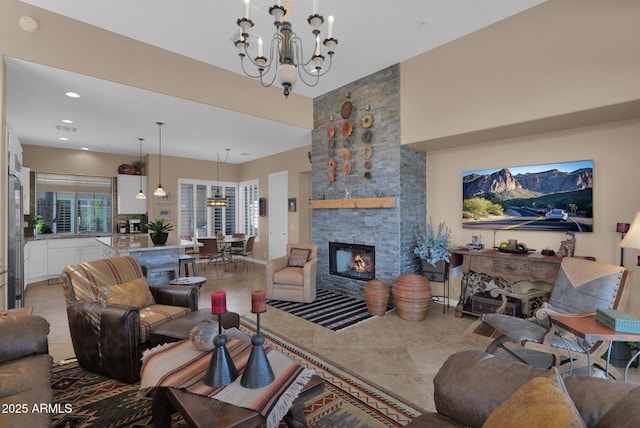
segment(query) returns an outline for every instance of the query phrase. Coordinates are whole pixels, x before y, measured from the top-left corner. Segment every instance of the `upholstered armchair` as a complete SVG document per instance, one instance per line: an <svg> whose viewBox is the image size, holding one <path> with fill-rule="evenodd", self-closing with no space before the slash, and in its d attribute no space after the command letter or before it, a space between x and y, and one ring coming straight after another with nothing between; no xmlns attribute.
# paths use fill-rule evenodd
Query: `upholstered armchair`
<svg viewBox="0 0 640 428"><path fill-rule="evenodd" d="M266 278L267 284L266 295L268 299L310 303L316 299L316 277L317 255L318 246L314 244L287 244L287 255L282 257L276 258L268 261L266 268Z"/></svg>
<svg viewBox="0 0 640 428"><path fill-rule="evenodd" d="M125 256L82 263L65 267L61 274L67 307L67 312L72 343L79 365L84 368L131 384L139 379L142 353L149 347L149 338L153 329L171 320L198 309L198 295L196 287L172 286L148 286L141 267L136 258Z"/></svg>
<svg viewBox="0 0 640 428"><path fill-rule="evenodd" d="M552 323L553 316L594 316L597 309L623 309L628 296L631 272L622 267L578 258L564 257L548 301L536 310L534 318L523 319L501 314L485 314L481 319L502 334L489 345L486 352L493 353L500 347L524 362L540 361L540 351L549 357L550 365L555 365L563 371L599 363L599 357L606 353L608 346L606 342L587 343L582 339L560 329ZM519 297L514 293L497 289L492 291L495 297L502 295L504 308L507 297ZM620 375L614 368L609 367L617 379Z"/></svg>

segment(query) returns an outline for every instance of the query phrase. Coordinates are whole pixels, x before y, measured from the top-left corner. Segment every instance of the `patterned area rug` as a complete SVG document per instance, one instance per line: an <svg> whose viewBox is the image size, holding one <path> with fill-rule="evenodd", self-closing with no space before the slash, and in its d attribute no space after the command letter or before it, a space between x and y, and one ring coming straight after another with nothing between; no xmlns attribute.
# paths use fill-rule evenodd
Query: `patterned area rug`
<svg viewBox="0 0 640 428"><path fill-rule="evenodd" d="M366 381L274 333L263 328L262 332L277 350L302 365L312 369L325 380L325 391L306 402L305 412L309 426L315 428L344 427L401 427L423 412L421 409ZM150 402L136 399L139 384L126 384L87 371L79 367L74 360L56 365L53 370L54 403L71 404L71 413L54 415L53 427L75 428L79 427L102 428L124 428L153 427ZM255 332L255 322L243 317L241 330L252 336ZM177 414L172 423L173 428L188 426Z"/></svg>
<svg viewBox="0 0 640 428"><path fill-rule="evenodd" d="M303 303L275 300L267 300L267 304L271 306L279 309L330 329L336 331L352 326L373 317L368 313L365 301L338 294L325 290L319 289L317 292L317 297L315 301L311 303ZM391 311L393 307L387 307L387 312Z"/></svg>

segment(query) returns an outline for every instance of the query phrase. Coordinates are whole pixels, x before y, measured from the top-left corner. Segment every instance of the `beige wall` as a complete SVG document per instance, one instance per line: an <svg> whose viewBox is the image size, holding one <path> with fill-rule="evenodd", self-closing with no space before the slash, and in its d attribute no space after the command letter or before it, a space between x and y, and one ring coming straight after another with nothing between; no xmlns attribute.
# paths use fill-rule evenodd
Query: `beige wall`
<svg viewBox="0 0 640 428"><path fill-rule="evenodd" d="M531 9L401 64L401 82L402 142L424 150L478 143L635 117L640 113L640 28L640 2L624 0L549 0Z"/></svg>
<svg viewBox="0 0 640 428"><path fill-rule="evenodd" d="M636 211L640 210L640 193L636 188L637 161L640 157L640 145L637 140L640 133L640 119L601 125L458 148L428 152L427 157L428 214L436 224L443 221L452 229L452 243L462 245L471 242L471 235L480 232L486 247L511 239L516 239L531 248L541 250L545 248L558 249L564 233L549 232L473 230L462 228L462 172L471 170L590 159L594 161L594 233L577 233L576 256L594 256L600 261L619 265L619 248L620 234L615 232L617 222L631 223ZM640 275L636 275L626 310L640 318ZM636 270L638 250L625 250L625 265L628 269ZM452 281L452 295L459 294L460 277L454 277Z"/></svg>

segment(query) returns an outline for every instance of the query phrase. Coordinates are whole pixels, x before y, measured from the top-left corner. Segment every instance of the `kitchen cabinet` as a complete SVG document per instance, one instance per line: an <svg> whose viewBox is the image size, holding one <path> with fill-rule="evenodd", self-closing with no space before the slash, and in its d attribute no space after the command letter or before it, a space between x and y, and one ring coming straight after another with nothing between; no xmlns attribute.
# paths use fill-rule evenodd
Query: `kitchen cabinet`
<svg viewBox="0 0 640 428"><path fill-rule="evenodd" d="M146 191L147 181L147 176L131 175L127 175L119 174L117 177L117 214L144 214L147 212L146 205L146 200L135 199L140 190ZM142 178L142 186L140 183Z"/></svg>
<svg viewBox="0 0 640 428"><path fill-rule="evenodd" d="M27 284L43 280L48 278L48 249L47 240L34 240L26 243L25 247L24 256L25 257L24 268L25 284Z"/></svg>
<svg viewBox="0 0 640 428"><path fill-rule="evenodd" d="M30 215L30 176L31 168L26 167L22 167L20 175L20 180L22 185L23 199L23 215Z"/></svg>
<svg viewBox="0 0 640 428"><path fill-rule="evenodd" d="M58 277L65 266L82 262L94 260L103 258L103 250L104 246L93 237L87 237L83 238L62 238L42 239L30 241L25 245L25 276L27 284L35 282Z"/></svg>
<svg viewBox="0 0 640 428"><path fill-rule="evenodd" d="M62 239L57 239L49 240L48 255L48 267L49 275L57 276L61 273L65 266L91 260L100 259L102 255L102 245L94 238L66 238Z"/></svg>

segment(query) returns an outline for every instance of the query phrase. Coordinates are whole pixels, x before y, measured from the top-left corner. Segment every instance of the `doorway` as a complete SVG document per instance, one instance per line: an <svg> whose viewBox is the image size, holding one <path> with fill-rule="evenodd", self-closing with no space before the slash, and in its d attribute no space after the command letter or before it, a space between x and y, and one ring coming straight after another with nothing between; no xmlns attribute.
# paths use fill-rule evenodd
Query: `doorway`
<svg viewBox="0 0 640 428"><path fill-rule="evenodd" d="M268 178L269 182L268 186L269 192L268 214L269 218L269 259L273 259L286 255L286 246L288 242L288 170L269 174Z"/></svg>

